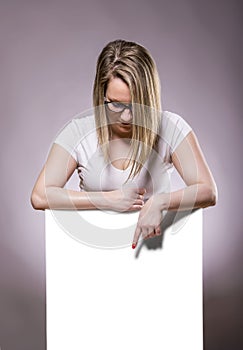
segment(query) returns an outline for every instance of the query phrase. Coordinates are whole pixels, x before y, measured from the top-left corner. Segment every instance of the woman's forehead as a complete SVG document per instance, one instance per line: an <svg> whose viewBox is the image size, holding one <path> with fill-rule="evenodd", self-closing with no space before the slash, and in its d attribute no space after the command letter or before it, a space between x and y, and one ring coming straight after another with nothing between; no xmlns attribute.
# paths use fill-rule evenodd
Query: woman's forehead
<svg viewBox="0 0 243 350"><path fill-rule="evenodd" d="M125 82L121 79L117 77L112 77L109 82L107 86L106 95L106 97L112 100L113 101L118 101L130 103L131 101L131 96L129 88Z"/></svg>

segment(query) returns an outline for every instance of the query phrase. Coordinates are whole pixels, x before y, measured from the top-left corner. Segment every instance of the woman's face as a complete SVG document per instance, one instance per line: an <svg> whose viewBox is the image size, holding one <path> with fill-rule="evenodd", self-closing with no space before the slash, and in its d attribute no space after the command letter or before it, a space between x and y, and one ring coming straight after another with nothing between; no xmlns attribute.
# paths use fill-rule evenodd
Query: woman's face
<svg viewBox="0 0 243 350"><path fill-rule="evenodd" d="M130 91L126 83L121 79L116 77L112 77L109 82L107 88L105 97L107 102L117 102L113 105L109 104L106 105L107 114L112 132L113 138L131 138L132 134L132 114L129 108L125 108L127 104L131 104L131 96ZM109 109L117 110L116 109L122 109L123 106L125 109L121 112L115 112ZM125 106L118 104L120 103L125 104Z"/></svg>

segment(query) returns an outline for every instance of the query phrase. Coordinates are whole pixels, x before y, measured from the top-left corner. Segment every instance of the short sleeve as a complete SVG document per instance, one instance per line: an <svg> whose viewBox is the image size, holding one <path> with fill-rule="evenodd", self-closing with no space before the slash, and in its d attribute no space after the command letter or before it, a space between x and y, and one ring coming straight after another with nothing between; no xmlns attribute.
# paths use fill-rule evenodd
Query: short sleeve
<svg viewBox="0 0 243 350"><path fill-rule="evenodd" d="M167 111L165 111L164 113L163 111L162 124L162 131L163 139L168 145L170 150L170 154L172 154L183 140L188 134L192 129L190 125L179 115L175 113Z"/></svg>
<svg viewBox="0 0 243 350"><path fill-rule="evenodd" d="M67 124L64 127L58 134L54 141L54 143L58 144L64 148L67 152L69 152L72 157L78 162L77 152L76 150L78 145L80 141L80 132L79 127L77 123L77 120L73 119Z"/></svg>

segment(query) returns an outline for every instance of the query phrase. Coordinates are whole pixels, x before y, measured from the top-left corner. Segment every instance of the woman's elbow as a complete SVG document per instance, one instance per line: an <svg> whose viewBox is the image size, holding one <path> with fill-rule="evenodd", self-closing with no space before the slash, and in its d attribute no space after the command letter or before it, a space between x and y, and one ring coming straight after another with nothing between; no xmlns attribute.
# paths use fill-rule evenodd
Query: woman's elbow
<svg viewBox="0 0 243 350"><path fill-rule="evenodd" d="M210 199L211 199L210 202L210 206L215 206L217 202L218 199L217 194L216 192L212 191Z"/></svg>
<svg viewBox="0 0 243 350"><path fill-rule="evenodd" d="M30 200L32 207L36 210L43 210L47 209L47 207L45 202L46 202L42 196L40 194L33 190L31 195Z"/></svg>
<svg viewBox="0 0 243 350"><path fill-rule="evenodd" d="M212 186L208 186L207 188L207 192L206 190L207 193L206 198L207 196L207 201L206 199L207 205L205 206L215 206L218 200L218 193L216 185Z"/></svg>

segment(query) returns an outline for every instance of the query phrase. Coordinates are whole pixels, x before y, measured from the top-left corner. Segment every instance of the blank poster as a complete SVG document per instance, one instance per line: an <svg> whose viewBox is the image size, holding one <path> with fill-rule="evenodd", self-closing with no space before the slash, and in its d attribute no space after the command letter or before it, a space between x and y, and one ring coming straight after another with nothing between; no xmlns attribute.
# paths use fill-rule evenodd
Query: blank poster
<svg viewBox="0 0 243 350"><path fill-rule="evenodd" d="M189 213L175 213L169 212L165 215L162 226L163 235L147 240L140 240L136 250L131 249L132 240L138 213L130 214L126 213L114 215L108 212L96 211L45 211L46 226L46 292L47 350L118 350L133 349L146 350L203 350L202 249L202 209Z"/></svg>

